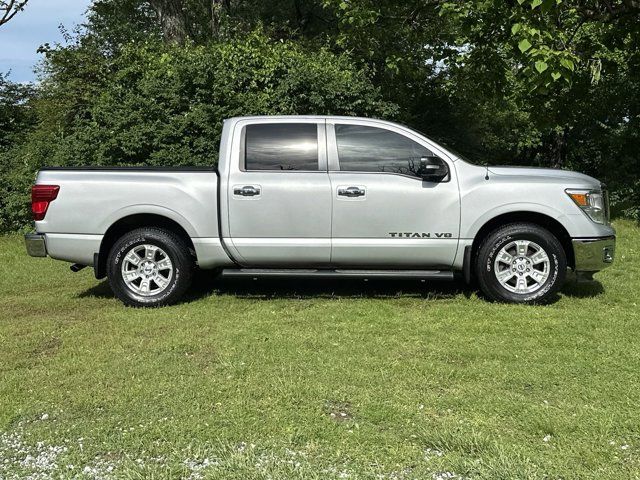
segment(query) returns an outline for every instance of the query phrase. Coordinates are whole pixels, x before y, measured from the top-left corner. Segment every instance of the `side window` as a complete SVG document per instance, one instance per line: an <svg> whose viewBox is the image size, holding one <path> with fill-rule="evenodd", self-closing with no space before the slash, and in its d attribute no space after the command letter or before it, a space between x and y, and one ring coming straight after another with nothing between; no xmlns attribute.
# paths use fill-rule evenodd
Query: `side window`
<svg viewBox="0 0 640 480"><path fill-rule="evenodd" d="M402 135L382 128L354 125L335 125L335 130L341 171L378 172L384 172L401 174L420 177L420 157L435 155L430 150Z"/></svg>
<svg viewBox="0 0 640 480"><path fill-rule="evenodd" d="M245 133L245 170L285 170L318 171L318 132L316 123L275 123L273 124L263 124L247 125Z"/></svg>

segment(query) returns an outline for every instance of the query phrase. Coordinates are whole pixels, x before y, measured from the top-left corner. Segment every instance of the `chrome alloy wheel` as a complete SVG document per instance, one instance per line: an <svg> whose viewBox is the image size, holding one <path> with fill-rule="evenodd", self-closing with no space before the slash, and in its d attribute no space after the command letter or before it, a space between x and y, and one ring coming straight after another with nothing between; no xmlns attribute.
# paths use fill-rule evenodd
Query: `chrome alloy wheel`
<svg viewBox="0 0 640 480"><path fill-rule="evenodd" d="M170 259L166 252L162 249L156 246L148 244L144 244L134 247L128 251L123 260L121 270L122 277L127 287L135 293L142 296L149 296L156 295L165 290L170 283L174 272L174 268Z"/></svg>
<svg viewBox="0 0 640 480"><path fill-rule="evenodd" d="M515 240L504 246L497 255L494 262L494 271L496 278L502 287L513 293L520 294L530 294L541 288L550 276L551 270L551 263L548 255L542 247L532 241L524 240Z"/></svg>

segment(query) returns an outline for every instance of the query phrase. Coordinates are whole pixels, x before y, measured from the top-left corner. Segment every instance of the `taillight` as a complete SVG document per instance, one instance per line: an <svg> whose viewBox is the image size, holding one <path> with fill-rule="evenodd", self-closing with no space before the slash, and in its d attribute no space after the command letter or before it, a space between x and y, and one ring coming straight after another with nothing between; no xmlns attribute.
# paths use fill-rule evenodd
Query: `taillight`
<svg viewBox="0 0 640 480"><path fill-rule="evenodd" d="M34 185L32 188L32 201L31 205L33 217L35 221L43 220L45 216L50 203L57 198L60 187L56 185Z"/></svg>

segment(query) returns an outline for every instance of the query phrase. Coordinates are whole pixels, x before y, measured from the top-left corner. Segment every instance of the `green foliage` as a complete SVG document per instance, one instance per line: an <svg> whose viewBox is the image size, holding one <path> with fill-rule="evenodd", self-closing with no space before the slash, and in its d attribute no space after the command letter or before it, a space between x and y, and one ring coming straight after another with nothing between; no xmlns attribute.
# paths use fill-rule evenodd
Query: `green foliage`
<svg viewBox="0 0 640 480"><path fill-rule="evenodd" d="M18 231L26 227L28 223L30 213L28 204L30 196L30 189L35 177L34 172L29 169L24 167L15 156L5 152L0 152L0 233Z"/></svg>
<svg viewBox="0 0 640 480"><path fill-rule="evenodd" d="M13 125L21 125L28 116L27 129L0 130L0 143L4 141L0 229L13 229L25 222L24 206L34 171L43 164L78 165L160 165L211 164L215 159L220 122L224 117L257 113L345 113L395 118L452 147L478 163L524 164L575 169L604 180L615 193L616 211L631 214L637 211L640 135L640 7L626 0L583 2L576 0L520 0L513 2L490 0L431 2L420 0L225 0L212 3L208 0L95 0L89 10L86 27L70 35L69 45L41 48L47 58L39 87L0 115L17 115ZM161 9L177 5L185 8L172 10L186 38L181 42L169 42Z"/></svg>
<svg viewBox="0 0 640 480"><path fill-rule="evenodd" d="M606 182L613 191L614 212L632 215L640 204L637 183L640 173L638 125L640 121L640 21L640 8L631 2L581 2L570 0L518 0L518 5L490 0L480 0L469 2L447 2L442 6L441 15L448 17L457 33L456 42L462 52L447 65L454 93L470 101L468 118L472 124L480 124L499 132L509 132L509 127L498 123L497 119L513 117L517 134L510 138L503 135L495 150L512 155L510 163L571 168L594 176ZM487 158L488 144L482 140L479 158L483 157L491 163L495 159Z"/></svg>
<svg viewBox="0 0 640 480"><path fill-rule="evenodd" d="M9 81L8 74L4 74L0 72L0 151L7 149L13 144L21 141L34 123L35 119L32 108L29 104L29 100L34 96L35 92L33 86L19 84Z"/></svg>
<svg viewBox="0 0 640 480"><path fill-rule="evenodd" d="M632 185L620 188L614 191L611 196L611 200L614 207L614 213L633 219L640 223L640 181L635 181Z"/></svg>
<svg viewBox="0 0 640 480"><path fill-rule="evenodd" d="M2 231L14 229L27 221L28 186L36 170L44 165L156 165L161 166L216 165L222 120L233 116L281 114L338 114L393 118L398 111L394 104L382 100L380 91L372 85L364 69L355 67L348 56L334 54L323 48L311 50L289 41L272 42L259 32L233 42L217 42L205 46L187 45L165 45L159 42L133 43L123 45L117 55L105 56L90 42L48 52L47 80L43 83L37 107L39 123L24 143L14 149L5 161L3 202L0 214Z"/></svg>
<svg viewBox="0 0 640 480"><path fill-rule="evenodd" d="M451 16L457 22L462 41L474 45L480 42L490 42L509 50L518 63L516 67L527 81L530 88L544 92L560 80L570 83L577 64L587 61L595 46L581 43L581 30L589 23L602 25L610 19L604 15L599 16L585 7L582 2L567 0L518 0L516 7L508 2L499 2L492 0L482 0L470 2L444 2L441 13Z"/></svg>
<svg viewBox="0 0 640 480"><path fill-rule="evenodd" d="M0 74L0 231L9 231L18 229L24 225L25 209L24 201L29 192L32 174L25 171L24 162L16 153L27 137L36 122L36 117L33 106L33 100L35 92L32 86L13 83L8 80L7 75Z"/></svg>
<svg viewBox="0 0 640 480"><path fill-rule="evenodd" d="M381 101L378 90L370 84L364 71L354 68L347 56L336 56L323 49L312 52L290 42L271 42L259 33L233 43L217 43L204 46L168 46L157 43L125 46L119 55L110 61L108 80L100 88L99 95L92 97L74 113L76 119L55 137L57 146L48 160L55 164L128 165L215 165L222 120L239 115L298 114L329 114L394 116L394 105ZM71 112L57 112L60 117Z"/></svg>

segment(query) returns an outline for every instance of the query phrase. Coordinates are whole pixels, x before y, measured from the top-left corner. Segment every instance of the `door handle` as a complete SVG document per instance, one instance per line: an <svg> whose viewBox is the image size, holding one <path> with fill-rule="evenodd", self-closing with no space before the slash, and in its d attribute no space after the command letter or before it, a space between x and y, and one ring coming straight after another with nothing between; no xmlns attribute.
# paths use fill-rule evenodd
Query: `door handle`
<svg viewBox="0 0 640 480"><path fill-rule="evenodd" d="M353 186L351 187L343 188L339 188L338 190L338 194L339 196L343 196L351 198L361 197L365 195L365 190L358 187Z"/></svg>
<svg viewBox="0 0 640 480"><path fill-rule="evenodd" d="M260 195L260 191L261 191L259 187L252 186L248 185L250 186L236 187L234 189L234 195L242 196L247 197Z"/></svg>

